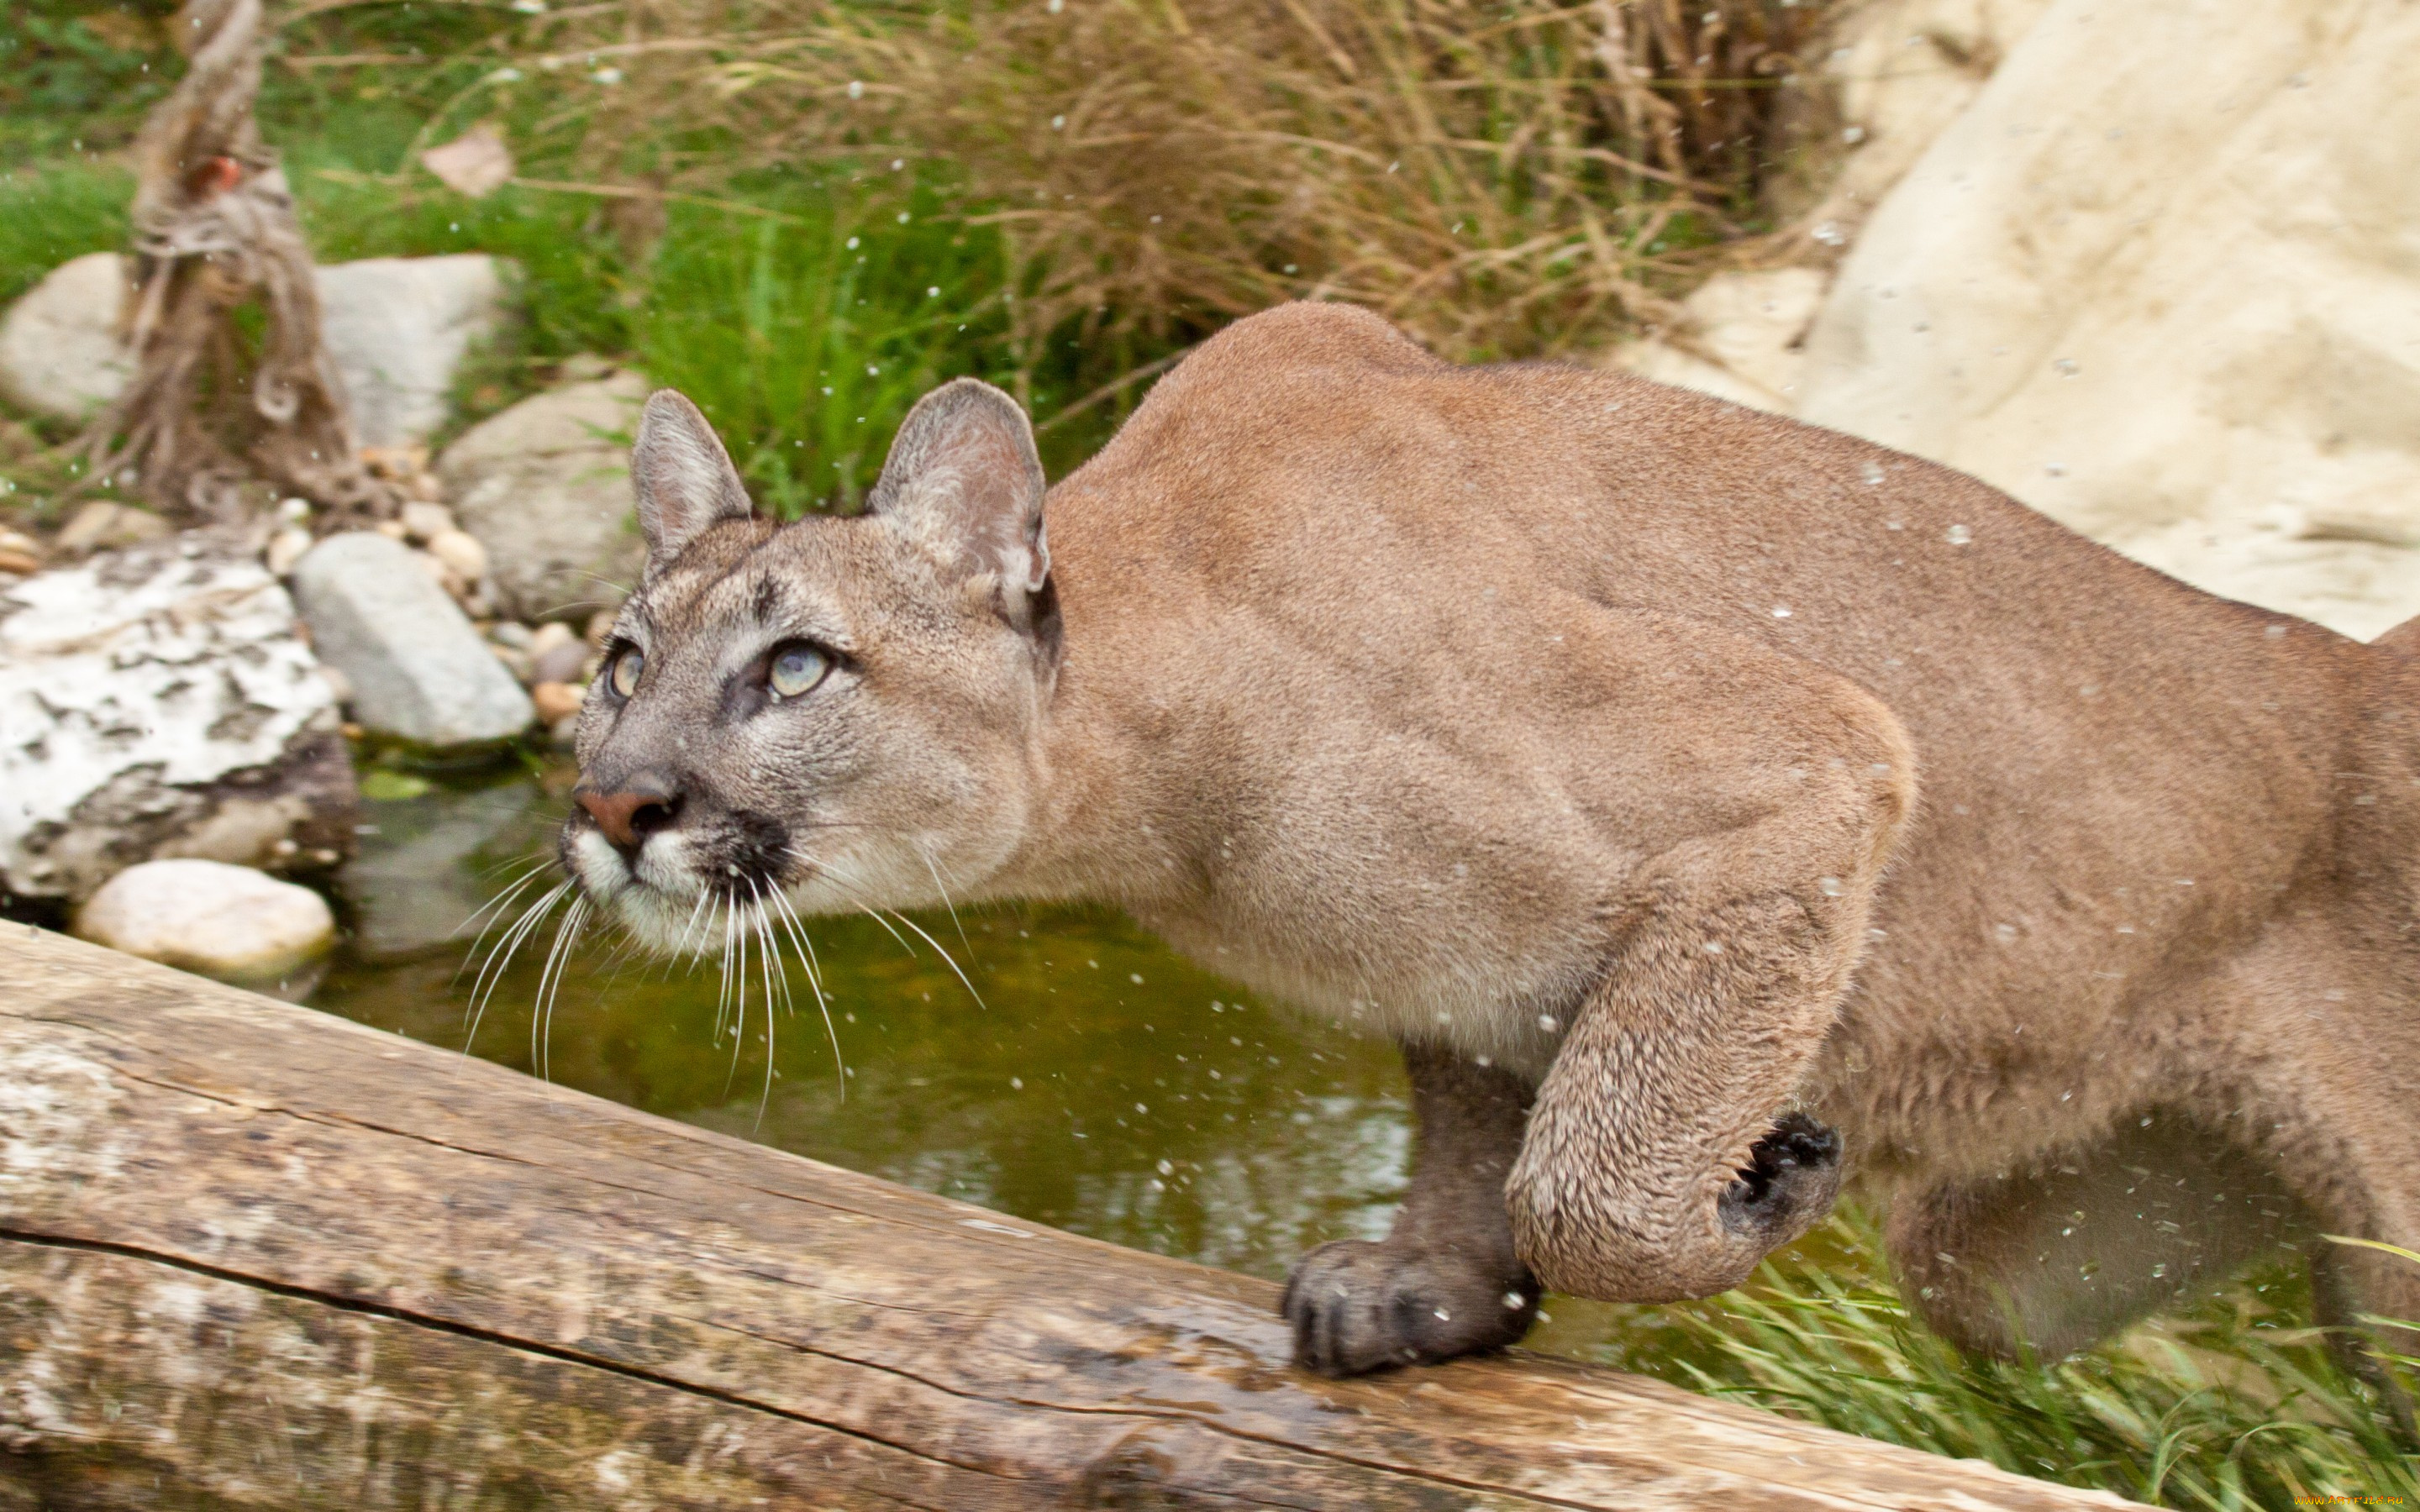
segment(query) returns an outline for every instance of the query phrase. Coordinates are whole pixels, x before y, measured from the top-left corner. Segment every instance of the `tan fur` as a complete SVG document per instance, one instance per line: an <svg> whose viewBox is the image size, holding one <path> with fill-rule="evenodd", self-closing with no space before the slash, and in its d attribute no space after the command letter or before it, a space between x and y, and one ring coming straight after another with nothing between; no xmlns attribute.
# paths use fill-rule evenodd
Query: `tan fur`
<svg viewBox="0 0 2420 1512"><path fill-rule="evenodd" d="M813 826L825 861L768 878L807 909L1016 897L1107 899L1224 973L1414 1046L1424 1155L1395 1238L1314 1253L1288 1294L1308 1363L1341 1370L1492 1346L1524 1327L1539 1284L1623 1301L1698 1296L1733 1285L1830 1200L1832 1148L1798 1106L1840 1128L1852 1167L1899 1199L1901 1264L1962 1278L1931 1289L1936 1322L1971 1344L2008 1347L1996 1299L2037 1285L2026 1224L1979 1222L1993 1182L2055 1183L2155 1116L2218 1150L2194 1169L2263 1171L2331 1230L2420 1246L2420 632L2366 647L2298 620L2216 599L2117 557L1965 476L1856 440L1630 378L1549 366L1450 367L1360 311L1304 304L1243 320L1187 358L1102 454L1042 500L995 486L970 501L904 476L870 519L770 527L721 515L652 567L624 623L668 668L661 688L585 716L580 754L598 785L654 763L712 812L766 812ZM848 683L760 732L737 719L702 753L710 682L755 652L758 579L776 580L789 621L855 649ZM582 878L665 944L710 876L648 855L635 887L575 818L565 843ZM2369 1305L2420 1318L2420 1273L2370 1253L2347 1267ZM2045 1302L2101 1329L2174 1292L2129 1275L2125 1299ZM958 385L920 424L939 436L983 407ZM1494 1115L1511 1086L1536 1091L1526 1125Z"/></svg>

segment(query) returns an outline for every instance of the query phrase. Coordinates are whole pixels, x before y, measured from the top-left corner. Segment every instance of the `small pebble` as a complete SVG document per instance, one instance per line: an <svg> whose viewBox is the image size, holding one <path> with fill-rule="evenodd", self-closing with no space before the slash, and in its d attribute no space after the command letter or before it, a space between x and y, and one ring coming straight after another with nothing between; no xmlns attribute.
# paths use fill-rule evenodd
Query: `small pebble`
<svg viewBox="0 0 2420 1512"><path fill-rule="evenodd" d="M289 575L296 564L312 547L314 538L308 530L296 527L289 527L279 532L270 540L265 555L266 564L271 573L281 578Z"/></svg>
<svg viewBox="0 0 2420 1512"><path fill-rule="evenodd" d="M543 656L558 646L578 643L578 638L568 625L556 622L547 622L536 626L528 646L534 656Z"/></svg>
<svg viewBox="0 0 2420 1512"><path fill-rule="evenodd" d="M527 651L533 644L533 633L528 626L514 621L499 621L487 630L488 638L500 644Z"/></svg>
<svg viewBox="0 0 2420 1512"><path fill-rule="evenodd" d="M578 714L585 696L585 687L560 682L538 682L530 691L530 697L541 721L552 726Z"/></svg>
<svg viewBox="0 0 2420 1512"><path fill-rule="evenodd" d="M581 683L594 653L583 641L567 640L540 651L534 647L530 664L532 681L541 683Z"/></svg>
<svg viewBox="0 0 2420 1512"><path fill-rule="evenodd" d="M489 563L485 548L474 537L457 529L435 533L428 541L427 550L449 567L466 582L475 582L488 576Z"/></svg>
<svg viewBox="0 0 2420 1512"><path fill-rule="evenodd" d="M396 541L404 541L407 537L406 528L400 520L383 520L376 523L372 528L376 532Z"/></svg>
<svg viewBox="0 0 2420 1512"><path fill-rule="evenodd" d="M416 501L403 504L399 517L409 538L417 543L427 543L441 534L458 528L451 511L442 504L424 501Z"/></svg>

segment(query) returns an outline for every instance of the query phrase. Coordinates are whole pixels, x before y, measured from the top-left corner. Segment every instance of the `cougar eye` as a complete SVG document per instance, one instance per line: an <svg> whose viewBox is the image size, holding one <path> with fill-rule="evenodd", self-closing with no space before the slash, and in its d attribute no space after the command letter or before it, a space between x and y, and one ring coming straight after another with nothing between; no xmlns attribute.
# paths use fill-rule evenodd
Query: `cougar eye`
<svg viewBox="0 0 2420 1512"><path fill-rule="evenodd" d="M830 659L814 646L801 642L791 642L777 648L770 660L768 676L770 688L777 697L791 698L807 693L820 684L830 670Z"/></svg>
<svg viewBox="0 0 2420 1512"><path fill-rule="evenodd" d="M644 655L636 646L624 649L615 658L608 674L611 687L617 696L627 699L634 695L639 687L644 670Z"/></svg>

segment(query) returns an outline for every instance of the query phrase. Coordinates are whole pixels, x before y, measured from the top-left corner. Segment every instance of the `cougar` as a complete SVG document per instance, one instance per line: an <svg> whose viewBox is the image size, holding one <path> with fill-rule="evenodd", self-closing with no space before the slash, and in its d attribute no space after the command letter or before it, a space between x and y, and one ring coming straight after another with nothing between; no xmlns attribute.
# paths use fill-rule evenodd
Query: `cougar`
<svg viewBox="0 0 2420 1512"><path fill-rule="evenodd" d="M1014 900L1106 900L1221 974L1401 1043L1416 1103L1417 1168L1388 1238L1325 1244L1295 1264L1282 1301L1301 1365L1338 1375L1491 1350L1523 1335L1544 1289L1642 1303L1718 1293L1825 1212L1847 1169L1887 1204L1891 1253L1931 1326L1971 1350L2064 1353L2279 1244L2311 1252L2327 1314L2420 1319L2420 1266L2319 1234L2420 1248L2420 628L2369 643L2195 590L2087 541L1972 478L1860 440L1622 375L1554 365L1450 366L1365 311L1306 303L1243 319L1187 356L1094 458L1047 491L1026 417L1005 393L968 378L939 387L908 416L861 517L764 519L699 411L669 390L648 402L631 462L649 562L619 616L577 729L582 778L560 852L593 904L667 951L705 919Z"/></svg>

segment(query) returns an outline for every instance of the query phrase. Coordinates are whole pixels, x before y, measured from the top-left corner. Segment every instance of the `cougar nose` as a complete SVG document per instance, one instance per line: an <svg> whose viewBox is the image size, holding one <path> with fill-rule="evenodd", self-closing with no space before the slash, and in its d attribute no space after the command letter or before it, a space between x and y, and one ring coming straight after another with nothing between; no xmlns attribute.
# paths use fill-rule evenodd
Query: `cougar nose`
<svg viewBox="0 0 2420 1512"><path fill-rule="evenodd" d="M625 854L634 854L651 834L669 826L675 821L681 804L681 795L675 785L655 774L644 774L622 785L618 791L601 792L584 782L573 792L577 802L590 814L606 839Z"/></svg>

